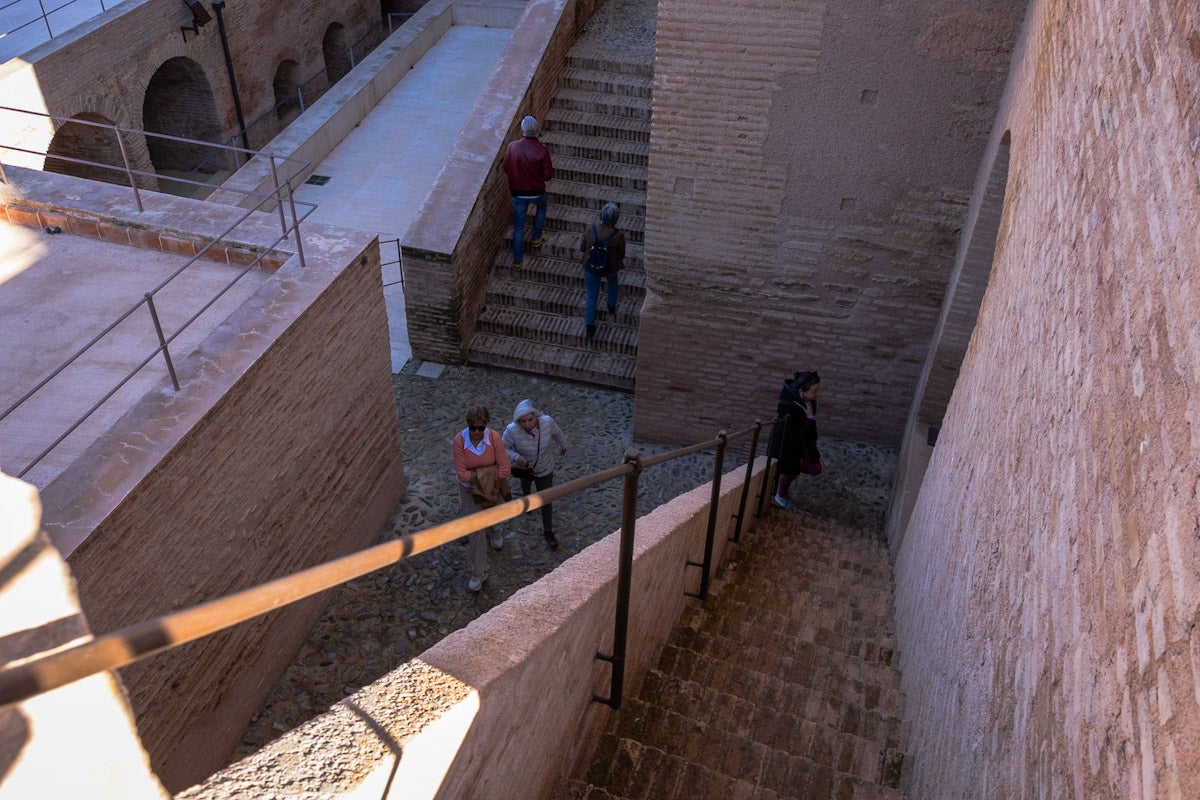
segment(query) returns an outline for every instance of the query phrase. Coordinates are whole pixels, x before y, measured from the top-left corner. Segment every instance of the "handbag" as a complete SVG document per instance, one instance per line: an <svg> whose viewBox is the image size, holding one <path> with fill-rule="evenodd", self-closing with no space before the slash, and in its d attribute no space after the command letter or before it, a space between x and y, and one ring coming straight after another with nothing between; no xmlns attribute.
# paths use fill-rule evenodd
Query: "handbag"
<svg viewBox="0 0 1200 800"><path fill-rule="evenodd" d="M822 473L823 468L819 455L815 459L811 460L805 456L801 456L799 463L799 472L803 474L818 475Z"/></svg>
<svg viewBox="0 0 1200 800"><path fill-rule="evenodd" d="M512 477L522 481L530 481L534 479L534 473L532 467L524 467L510 466L510 472Z"/></svg>

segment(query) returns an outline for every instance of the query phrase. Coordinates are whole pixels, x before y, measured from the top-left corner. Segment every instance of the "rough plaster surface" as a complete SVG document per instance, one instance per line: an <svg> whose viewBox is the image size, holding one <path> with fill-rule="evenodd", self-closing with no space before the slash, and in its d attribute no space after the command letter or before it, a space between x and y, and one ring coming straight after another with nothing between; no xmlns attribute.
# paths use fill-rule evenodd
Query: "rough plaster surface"
<svg viewBox="0 0 1200 800"><path fill-rule="evenodd" d="M988 158L1006 130L1012 137L1008 184L992 272L975 331L896 564L897 616L912 754L910 797L1190 798L1200 795L1200 550L1199 330L1200 196L1196 154L1200 12L1193 4L1140 0L1087 5L1037 0L1018 49Z"/></svg>

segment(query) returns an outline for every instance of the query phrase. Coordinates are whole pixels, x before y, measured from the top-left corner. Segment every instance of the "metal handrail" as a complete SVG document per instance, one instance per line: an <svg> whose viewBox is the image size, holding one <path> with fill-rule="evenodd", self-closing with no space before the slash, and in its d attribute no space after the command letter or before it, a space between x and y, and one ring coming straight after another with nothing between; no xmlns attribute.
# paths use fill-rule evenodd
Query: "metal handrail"
<svg viewBox="0 0 1200 800"><path fill-rule="evenodd" d="M260 265L263 258L282 242L295 235L293 244L301 267L306 266L298 225L316 209L315 204L300 202L306 209L303 214L297 212L292 180L307 170L310 165L307 161L268 154L274 183L274 191L266 194L234 189L239 194L257 198L258 202L212 238L189 259L48 374L21 397L0 413L0 421L4 420L145 304L149 310L159 346L122 378L97 402L68 426L66 430L14 476L23 477L85 422L158 354L162 353L173 386L177 392L180 388L168 346L249 272ZM273 203L279 210L281 233L259 251L250 263L221 288L169 337L163 334L153 297L199 260L213 247L224 240L239 226L268 203ZM135 176L153 176L157 174L131 169L121 138L122 131L160 137L189 144L200 144L223 149L243 150L186 138L121 128L105 123L72 119L0 105L0 111L17 112L59 121L65 120L113 130L117 137L138 209L144 211ZM1 148L107 169L122 169L108 164L9 146ZM277 167L277 159L298 165L286 179L281 179ZM290 224L284 211L285 199L291 215ZM7 183L7 177L0 163L0 179Z"/></svg>
<svg viewBox="0 0 1200 800"><path fill-rule="evenodd" d="M333 588L345 582L526 513L618 477L625 477L618 576L618 592L612 655L597 653L596 658L613 663L610 696L593 698L619 709L622 697L630 596L638 478L646 468L725 443L729 436L723 432L719 437L642 460L636 450L627 451L622 464L411 534L194 607L128 626L85 642L68 645L31 657L23 663L0 670L0 707L19 702L100 672L113 670L230 627ZM716 502L710 504L710 520L717 513Z"/></svg>

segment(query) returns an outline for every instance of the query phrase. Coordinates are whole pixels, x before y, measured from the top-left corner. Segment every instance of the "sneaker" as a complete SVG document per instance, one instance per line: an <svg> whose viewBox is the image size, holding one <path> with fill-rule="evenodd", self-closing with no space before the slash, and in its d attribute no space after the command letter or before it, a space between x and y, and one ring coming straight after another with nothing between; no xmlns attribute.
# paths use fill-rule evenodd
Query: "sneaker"
<svg viewBox="0 0 1200 800"><path fill-rule="evenodd" d="M557 539L552 532L546 532L544 535L545 540L549 548L552 550L558 549L559 544Z"/></svg>
<svg viewBox="0 0 1200 800"><path fill-rule="evenodd" d="M474 592L478 592L481 588L483 583L483 579L481 578L472 577L468 583L468 587L469 591Z"/></svg>
<svg viewBox="0 0 1200 800"><path fill-rule="evenodd" d="M596 327L593 323L593 325L586 325L586 340L594 340L596 332Z"/></svg>
<svg viewBox="0 0 1200 800"><path fill-rule="evenodd" d="M495 534L490 534L488 538L490 547L494 550L498 550L502 549L504 542L503 534L497 533Z"/></svg>
<svg viewBox="0 0 1200 800"><path fill-rule="evenodd" d="M794 502L790 500L790 498L774 495L772 498L772 503L774 506L788 510L796 510L797 508Z"/></svg>
<svg viewBox="0 0 1200 800"><path fill-rule="evenodd" d="M521 263L523 262L515 262L511 265L514 270L518 270L522 269L523 264Z"/></svg>
<svg viewBox="0 0 1200 800"><path fill-rule="evenodd" d="M548 234L544 232L543 234L539 236L534 238L530 241L530 245L535 248L544 245L550 238Z"/></svg>

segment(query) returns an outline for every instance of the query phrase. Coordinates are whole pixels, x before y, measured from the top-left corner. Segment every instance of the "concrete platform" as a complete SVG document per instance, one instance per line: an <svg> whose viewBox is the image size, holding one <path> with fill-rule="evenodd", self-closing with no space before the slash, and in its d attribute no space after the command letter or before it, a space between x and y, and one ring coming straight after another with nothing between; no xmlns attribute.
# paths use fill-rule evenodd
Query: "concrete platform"
<svg viewBox="0 0 1200 800"><path fill-rule="evenodd" d="M187 261L188 257L66 234L50 235L40 230L1 222L0 227L0 354L0 408L1 414ZM143 306L0 424L0 470L15 476L159 346L149 312ZM143 396L169 378L162 356L156 356L23 479L44 488L96 438ZM156 295L156 305L166 337L174 335L184 323L239 273L239 268L200 259ZM170 345L177 362L197 345L270 276L252 269Z"/></svg>

